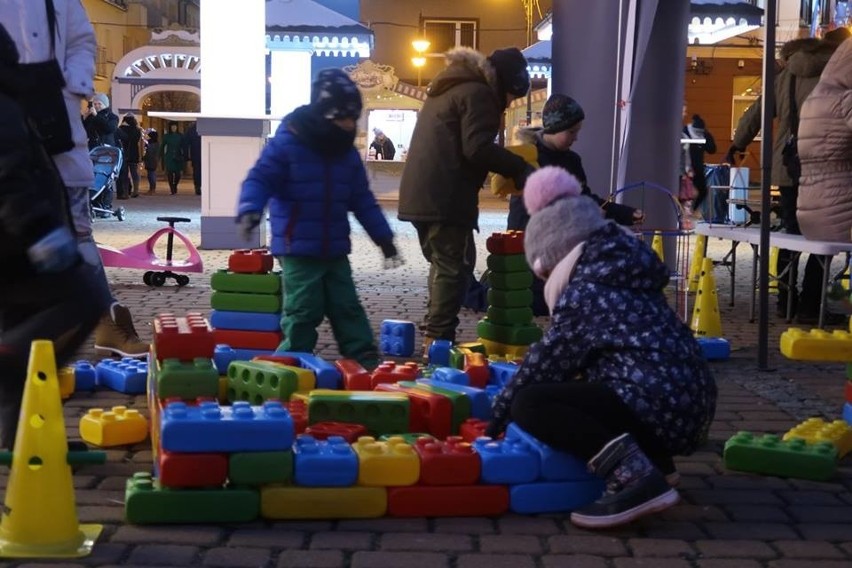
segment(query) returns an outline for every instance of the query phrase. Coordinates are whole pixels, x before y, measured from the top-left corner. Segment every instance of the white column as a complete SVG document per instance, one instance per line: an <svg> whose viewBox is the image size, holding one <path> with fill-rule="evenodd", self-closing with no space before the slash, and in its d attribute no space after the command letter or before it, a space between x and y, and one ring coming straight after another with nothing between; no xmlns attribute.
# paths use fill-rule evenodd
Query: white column
<svg viewBox="0 0 852 568"><path fill-rule="evenodd" d="M272 50L271 55L271 115L275 117L283 117L297 107L309 103L310 99L310 87L312 78L311 65L312 50L308 49L296 51L290 51Z"/></svg>

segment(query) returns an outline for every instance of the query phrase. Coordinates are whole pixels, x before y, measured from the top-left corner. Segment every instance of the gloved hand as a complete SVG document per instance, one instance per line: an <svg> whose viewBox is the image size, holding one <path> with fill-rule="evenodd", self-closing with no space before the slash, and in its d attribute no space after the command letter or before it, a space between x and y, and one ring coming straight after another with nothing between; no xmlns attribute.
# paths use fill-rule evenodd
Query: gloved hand
<svg viewBox="0 0 852 568"><path fill-rule="evenodd" d="M384 257L383 268L388 269L396 268L404 264L404 259L400 256L396 247L392 240L381 243L380 246Z"/></svg>
<svg viewBox="0 0 852 568"><path fill-rule="evenodd" d="M236 218L236 223L239 225L238 230L243 239L247 241L251 240L251 236L254 229L260 224L262 217L261 213L246 213Z"/></svg>
<svg viewBox="0 0 852 568"><path fill-rule="evenodd" d="M736 164L736 154L742 152L742 150L736 146L732 145L723 159L722 163L726 164L730 164L732 165Z"/></svg>
<svg viewBox="0 0 852 568"><path fill-rule="evenodd" d="M522 191L525 185L527 178L537 170L534 167L528 163L527 163L525 168L523 172L514 177L513 180L515 187L518 191Z"/></svg>
<svg viewBox="0 0 852 568"><path fill-rule="evenodd" d="M79 257L76 240L67 227L59 227L50 232L27 249L27 256L34 269L39 273L53 273L60 272L69 268L76 262Z"/></svg>

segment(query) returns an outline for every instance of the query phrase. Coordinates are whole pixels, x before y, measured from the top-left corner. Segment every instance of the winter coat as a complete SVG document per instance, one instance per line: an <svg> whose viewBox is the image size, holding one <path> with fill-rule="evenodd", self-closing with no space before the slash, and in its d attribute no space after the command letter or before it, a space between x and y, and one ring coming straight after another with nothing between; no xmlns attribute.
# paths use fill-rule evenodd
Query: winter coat
<svg viewBox="0 0 852 568"><path fill-rule="evenodd" d="M143 158L145 169L151 171L156 171L159 164L159 150L160 146L159 142L153 141L148 141Z"/></svg>
<svg viewBox="0 0 852 568"><path fill-rule="evenodd" d="M809 239L847 242L852 241L852 147L852 40L846 40L838 49L825 68L819 82L802 107L798 141L798 148L802 169L798 199L797 214L802 234Z"/></svg>
<svg viewBox="0 0 852 568"><path fill-rule="evenodd" d="M447 53L448 67L436 76L429 87L426 100L418 115L400 184L398 218L407 221L435 222L473 228L478 225L478 194L490 170L511 178L519 176L527 169L524 159L495 144L506 102L500 98L495 70L484 55L468 48L458 48Z"/></svg>
<svg viewBox="0 0 852 568"><path fill-rule="evenodd" d="M369 186L365 169L359 153L350 142L347 148L333 155L324 154L310 146L291 128L292 117L308 107L301 107L282 121L273 139L268 142L257 162L249 172L242 186L238 208L238 216L248 213L262 213L268 201L272 234L271 249L272 255L332 259L348 255L351 251L349 215L350 210L376 244L389 243L393 238L393 233ZM320 135L318 127L308 129L306 136Z"/></svg>
<svg viewBox="0 0 852 568"><path fill-rule="evenodd" d="M185 158L183 154L183 136L177 132L168 132L163 135L160 147L160 152L165 170L169 172L180 172L184 169Z"/></svg>
<svg viewBox="0 0 852 568"><path fill-rule="evenodd" d="M806 47L792 54L784 67L776 76L774 85L775 103L774 115L777 119L774 136L771 180L774 185L789 187L794 185L783 164L782 150L791 133L790 124L791 103L790 98L790 80L796 76L795 93L796 108L801 109L804 102L816 85L822 72L835 49L832 45L821 42L813 47ZM738 123L732 144L742 150L750 144L761 129L762 111L762 101L759 97L746 111Z"/></svg>
<svg viewBox="0 0 852 568"><path fill-rule="evenodd" d="M692 124L683 127L682 132L682 137L692 139L705 139L705 144L683 144L682 158L684 165L682 175L692 172L692 180L695 187L703 190L707 190L707 184L705 172L705 162L704 158L705 152L712 154L717 151L716 143L711 133L705 128L701 128Z"/></svg>
<svg viewBox="0 0 852 568"><path fill-rule="evenodd" d="M389 138L386 137L380 141L377 137L371 144L370 147L375 149L377 156L381 154L383 160L393 160L395 153L395 149L393 143Z"/></svg>
<svg viewBox="0 0 852 568"><path fill-rule="evenodd" d="M201 137L198 133L196 124L192 124L186 131L183 136L183 142L184 146L183 151L183 158L192 162L193 168L200 167L201 161Z"/></svg>
<svg viewBox="0 0 852 568"><path fill-rule="evenodd" d="M540 342L533 344L513 379L494 400L494 422L502 428L510 419L509 412L514 394L527 385L582 380L604 384L612 389L644 424L648 426L671 453L678 455L692 453L705 439L715 411L716 385L699 346L692 333L667 303L663 290L669 280L669 271L649 247L611 222L590 235L566 285L554 308L550 328Z"/></svg>
<svg viewBox="0 0 852 568"><path fill-rule="evenodd" d="M109 108L104 108L93 115L87 115L83 121L89 140L88 144L90 149L102 145L107 145L121 147L121 136L117 134L119 122L119 117Z"/></svg>
<svg viewBox="0 0 852 568"><path fill-rule="evenodd" d="M133 126L129 124L122 124L117 131L121 133L124 163L129 164L139 164L141 157L140 148L142 144L142 130L137 126Z"/></svg>
<svg viewBox="0 0 852 568"><path fill-rule="evenodd" d="M79 120L81 100L92 95L94 91L95 59L97 42L86 12L79 0L53 0L56 17L56 29L54 54L62 69L66 83L63 93L75 147L67 152L52 156L66 187L90 187L94 182L93 166L88 156L87 136L81 120ZM14 40L18 48L21 63L43 62L50 59L50 39L44 2L29 0L3 0L3 6L0 10L0 21Z"/></svg>

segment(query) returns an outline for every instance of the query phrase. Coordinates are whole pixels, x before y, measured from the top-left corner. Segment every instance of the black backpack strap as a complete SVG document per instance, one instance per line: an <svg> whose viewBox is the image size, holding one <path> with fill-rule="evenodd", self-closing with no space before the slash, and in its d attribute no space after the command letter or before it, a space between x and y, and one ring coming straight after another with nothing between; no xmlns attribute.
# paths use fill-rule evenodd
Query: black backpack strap
<svg viewBox="0 0 852 568"><path fill-rule="evenodd" d="M53 0L45 0L45 4L50 34L51 50L51 56L54 57L55 51L56 20L56 16L54 7Z"/></svg>
<svg viewBox="0 0 852 568"><path fill-rule="evenodd" d="M791 73L791 77L789 85L790 120L790 129L792 135L797 136L799 120L795 95L796 81L796 76Z"/></svg>

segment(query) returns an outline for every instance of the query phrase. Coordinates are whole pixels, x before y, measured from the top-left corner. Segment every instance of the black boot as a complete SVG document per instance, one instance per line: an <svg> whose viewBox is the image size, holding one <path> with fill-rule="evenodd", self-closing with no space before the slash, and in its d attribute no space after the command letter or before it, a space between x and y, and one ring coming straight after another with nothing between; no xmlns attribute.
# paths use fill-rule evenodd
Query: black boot
<svg viewBox="0 0 852 568"><path fill-rule="evenodd" d="M571 520L575 525L586 528L607 528L631 522L645 515L663 510L677 503L680 499L677 491L669 486L662 474L642 451L630 434L623 434L607 443L600 452L589 461L589 470L606 480L606 489L602 497L593 503L571 514Z"/></svg>

